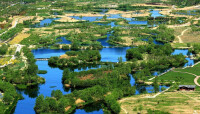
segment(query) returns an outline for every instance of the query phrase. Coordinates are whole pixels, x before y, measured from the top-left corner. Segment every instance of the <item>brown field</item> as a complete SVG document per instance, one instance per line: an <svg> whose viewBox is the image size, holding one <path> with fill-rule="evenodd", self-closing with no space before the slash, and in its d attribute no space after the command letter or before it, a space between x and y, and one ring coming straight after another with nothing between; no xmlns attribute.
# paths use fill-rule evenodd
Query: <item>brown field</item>
<svg viewBox="0 0 200 114"><path fill-rule="evenodd" d="M181 38L184 43L195 43L200 42L200 32L199 31L197 32L192 32L191 28L190 30L186 31L185 33Z"/></svg>

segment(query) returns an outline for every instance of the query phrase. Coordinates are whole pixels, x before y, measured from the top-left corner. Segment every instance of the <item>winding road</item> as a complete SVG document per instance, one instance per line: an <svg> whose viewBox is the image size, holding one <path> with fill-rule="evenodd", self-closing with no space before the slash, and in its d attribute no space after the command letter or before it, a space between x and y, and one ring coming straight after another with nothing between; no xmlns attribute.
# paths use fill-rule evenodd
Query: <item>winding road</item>
<svg viewBox="0 0 200 114"><path fill-rule="evenodd" d="M191 28L188 28L184 30L181 32L181 35L177 36L179 40L179 43L183 43L182 38L181 40L181 36L183 36L185 32L189 30Z"/></svg>

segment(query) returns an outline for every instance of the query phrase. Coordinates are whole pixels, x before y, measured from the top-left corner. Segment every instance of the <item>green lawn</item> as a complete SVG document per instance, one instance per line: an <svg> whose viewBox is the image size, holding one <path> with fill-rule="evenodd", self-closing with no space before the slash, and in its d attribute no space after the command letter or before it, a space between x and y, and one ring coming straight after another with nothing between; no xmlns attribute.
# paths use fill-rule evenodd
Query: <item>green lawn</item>
<svg viewBox="0 0 200 114"><path fill-rule="evenodd" d="M160 80L164 80L170 82L177 81L175 82L180 82L180 84L183 84L188 85L186 84L190 85L194 84L194 80L195 76L189 74L177 72L176 72L171 71L159 77Z"/></svg>
<svg viewBox="0 0 200 114"><path fill-rule="evenodd" d="M192 73L200 76L200 64L195 65L194 67L190 67L185 69L176 69L176 71L180 71Z"/></svg>

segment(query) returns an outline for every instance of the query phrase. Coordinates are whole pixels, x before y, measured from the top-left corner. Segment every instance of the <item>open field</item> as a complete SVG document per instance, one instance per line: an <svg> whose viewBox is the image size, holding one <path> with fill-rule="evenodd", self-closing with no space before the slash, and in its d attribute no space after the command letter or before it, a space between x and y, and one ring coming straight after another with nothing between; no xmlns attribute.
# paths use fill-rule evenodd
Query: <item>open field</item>
<svg viewBox="0 0 200 114"><path fill-rule="evenodd" d="M180 84L185 85L191 85L189 84L194 85L194 82L195 76L193 76L193 75L180 72L177 72L171 71L159 77L160 80L164 80L168 82L174 82L172 81L180 82Z"/></svg>
<svg viewBox="0 0 200 114"><path fill-rule="evenodd" d="M200 64L198 64L193 67L189 67L185 69L176 69L176 71L187 72L192 73L196 75L200 76Z"/></svg>
<svg viewBox="0 0 200 114"><path fill-rule="evenodd" d="M144 114L145 113L154 113L156 112L162 114L170 114L168 113L177 114L193 114L194 112L199 113L200 113L200 93L199 91L195 91L193 92L166 92L162 94L161 94L155 98L145 98L145 95L139 95L131 97L125 98L119 101L120 104L121 102L121 107L122 109L120 113L123 114L125 114L125 111L130 114L140 113Z"/></svg>
<svg viewBox="0 0 200 114"><path fill-rule="evenodd" d="M18 44L24 39L29 37L31 35L29 34L21 33L17 35L13 40L8 43L12 44Z"/></svg>
<svg viewBox="0 0 200 114"><path fill-rule="evenodd" d="M175 44L175 42L184 43L195 43L200 42L200 32L199 31L193 32L191 28L192 27L176 27L175 29L174 27L175 34L174 34L176 37L174 41ZM182 42L180 42L181 39Z"/></svg>
<svg viewBox="0 0 200 114"><path fill-rule="evenodd" d="M200 42L200 31L194 32L193 33L191 29L189 29L189 30L185 32L183 36L181 36L182 41L185 43L195 43Z"/></svg>

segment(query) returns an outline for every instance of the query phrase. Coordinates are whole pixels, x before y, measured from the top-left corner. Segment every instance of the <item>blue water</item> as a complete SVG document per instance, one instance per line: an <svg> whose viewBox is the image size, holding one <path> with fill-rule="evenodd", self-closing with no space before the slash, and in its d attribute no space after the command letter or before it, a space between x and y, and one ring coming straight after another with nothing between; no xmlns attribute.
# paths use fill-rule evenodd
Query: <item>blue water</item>
<svg viewBox="0 0 200 114"><path fill-rule="evenodd" d="M73 114L104 114L103 110L101 109L100 109L97 111L87 112L83 109L76 109L75 113Z"/></svg>
<svg viewBox="0 0 200 114"><path fill-rule="evenodd" d="M107 38L98 39L97 41L101 42L101 45L104 46L113 46L113 45L108 43L107 40L108 42L110 35L111 37L111 33L108 33L107 36Z"/></svg>
<svg viewBox="0 0 200 114"><path fill-rule="evenodd" d="M153 39L153 43L159 45L164 45L164 43L156 41L157 40ZM146 38L148 39L143 39L143 41L148 41L150 39Z"/></svg>
<svg viewBox="0 0 200 114"><path fill-rule="evenodd" d="M104 48L101 50L100 51L101 57L101 61L106 62L118 62L118 58L121 57L122 57L124 63L125 60L126 62L126 56L125 58L126 54L126 50L131 48L129 47L115 47L113 48Z"/></svg>
<svg viewBox="0 0 200 114"><path fill-rule="evenodd" d="M100 12L100 14L104 14L109 10L107 9L102 9L101 8L102 12Z"/></svg>
<svg viewBox="0 0 200 114"><path fill-rule="evenodd" d="M63 41L59 42L57 43L59 44L71 44L71 41L67 40L66 41L66 37L60 37L58 38L57 39L57 40L61 39Z"/></svg>
<svg viewBox="0 0 200 114"><path fill-rule="evenodd" d="M154 93L154 87L152 85L144 86L139 86L139 85L135 83L135 80L131 74L129 74L130 80L131 87L132 86L136 86L136 93L135 94L137 95L145 92L150 93ZM167 89L168 88L170 87L166 86L161 86L160 84L159 89L160 93L162 91L161 88L163 87Z"/></svg>
<svg viewBox="0 0 200 114"><path fill-rule="evenodd" d="M19 100L16 107L14 114L35 114L34 108L36 97L41 94L45 95L43 96L49 96L50 98L52 90L61 90L63 94L68 94L72 92L70 91L65 91L63 87L62 80L62 73L63 71L58 68L52 68L48 66L48 61L37 61L36 64L37 64L39 69L42 70L47 70L47 74L37 74L41 77L45 78L46 81L45 84L41 84L37 89L30 88L34 90L32 90L28 89L32 92L27 92L28 90L20 91L20 92L24 98L23 100Z"/></svg>
<svg viewBox="0 0 200 114"><path fill-rule="evenodd" d="M78 20L85 20L90 22L97 21L103 18L102 16L92 17L82 17L82 18L79 16L69 16L71 17Z"/></svg>
<svg viewBox="0 0 200 114"><path fill-rule="evenodd" d="M146 21L130 21L129 24L138 25L147 25L149 23Z"/></svg>
<svg viewBox="0 0 200 114"><path fill-rule="evenodd" d="M161 11L155 10L151 10L150 13L151 13L151 17L155 17L153 18L159 17L163 17L165 16L159 13Z"/></svg>
<svg viewBox="0 0 200 114"><path fill-rule="evenodd" d="M109 14L107 18L108 19L115 19L124 18L120 15L122 14Z"/></svg>
<svg viewBox="0 0 200 114"><path fill-rule="evenodd" d="M34 28L38 28L47 26L53 22L55 20L61 19L59 18L47 18L49 19L45 19L41 21L39 21L41 22L34 25L33 26Z"/></svg>
<svg viewBox="0 0 200 114"><path fill-rule="evenodd" d="M172 55L176 55L181 54L186 55L184 56L192 55L192 53L188 53L190 52L186 49L175 49L175 50L172 54ZM191 58L186 58L187 61L188 59L188 63L185 64L184 67L194 65L194 60L190 59Z"/></svg>
<svg viewBox="0 0 200 114"><path fill-rule="evenodd" d="M65 54L66 50L58 49L59 50L53 49L35 49L37 50L32 50L33 55L34 53L35 58L49 58L53 56L59 56Z"/></svg>

